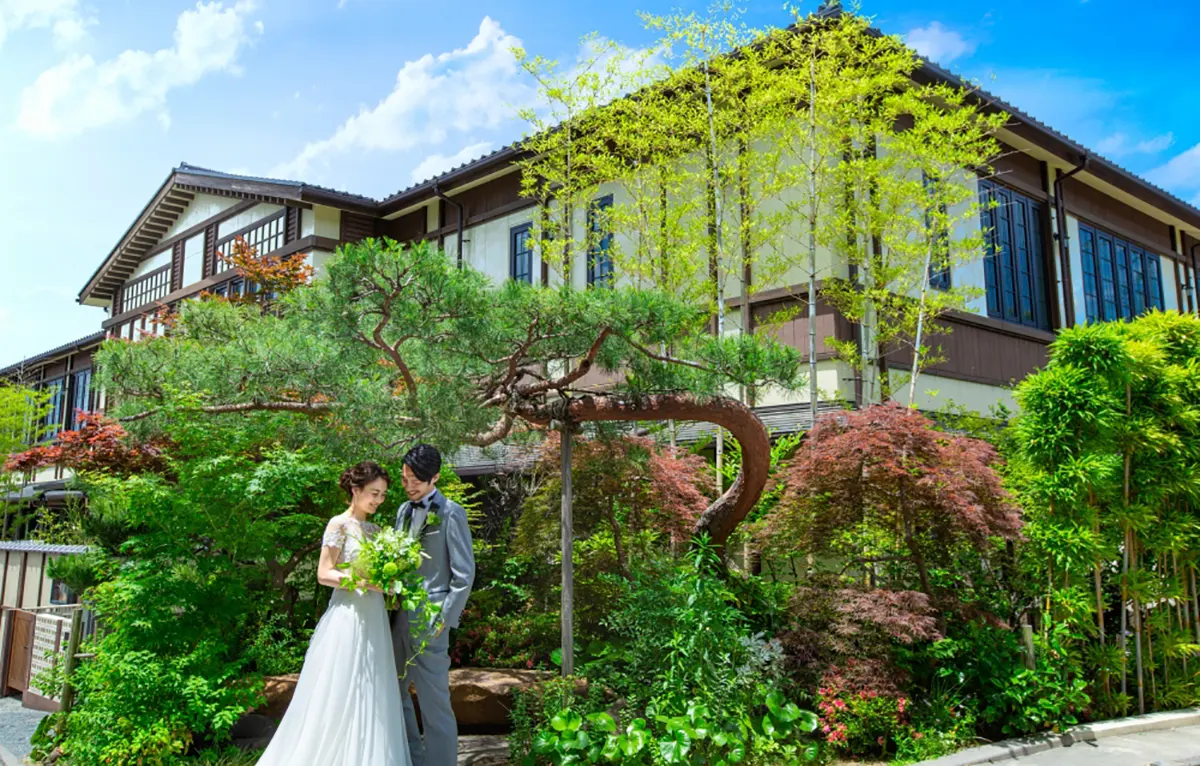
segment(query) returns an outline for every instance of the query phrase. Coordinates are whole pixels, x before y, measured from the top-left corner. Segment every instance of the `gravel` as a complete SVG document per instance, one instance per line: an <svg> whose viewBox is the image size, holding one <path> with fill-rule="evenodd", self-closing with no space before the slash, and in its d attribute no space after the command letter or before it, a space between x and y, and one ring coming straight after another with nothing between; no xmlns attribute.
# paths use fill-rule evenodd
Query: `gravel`
<svg viewBox="0 0 1200 766"><path fill-rule="evenodd" d="M1 697L0 702L0 746L22 760L30 753L30 739L40 722L47 713L22 708L20 697Z"/></svg>

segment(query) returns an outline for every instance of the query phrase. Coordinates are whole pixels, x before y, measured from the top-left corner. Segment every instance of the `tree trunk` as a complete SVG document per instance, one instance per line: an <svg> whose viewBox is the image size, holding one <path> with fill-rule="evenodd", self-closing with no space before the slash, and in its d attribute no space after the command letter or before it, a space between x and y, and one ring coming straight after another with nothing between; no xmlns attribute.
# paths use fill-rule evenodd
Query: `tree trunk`
<svg viewBox="0 0 1200 766"><path fill-rule="evenodd" d="M532 424L544 426L567 417L572 423L671 419L708 422L728 430L741 446L743 458L741 469L733 484L705 510L693 528L695 533L707 532L715 545L721 546L758 501L769 477L770 465L770 441L765 426L754 411L742 403L728 397L703 398L688 394L663 394L640 397L607 396L590 394L567 400L564 407L558 403L537 407L530 406L518 407L513 414Z"/></svg>
<svg viewBox="0 0 1200 766"><path fill-rule="evenodd" d="M929 284L929 273L932 260L934 242L931 236L927 249L924 265L924 275L922 282L917 325L913 348L913 357L909 387L910 408L916 409L915 397L917 380L920 368L921 351L920 347L923 339L924 325Z"/></svg>
<svg viewBox="0 0 1200 766"><path fill-rule="evenodd" d="M562 675L566 677L574 675L573 591L573 496L572 473L572 434L570 421L566 421L562 427L561 438L561 553L562 560L561 627Z"/></svg>
<svg viewBox="0 0 1200 766"><path fill-rule="evenodd" d="M817 307L817 290L816 286L817 256L816 234L818 210L817 188L816 127L815 107L816 93L815 56L810 59L809 124L809 163L808 272L808 310L809 392L811 425L815 426L817 419L817 409L819 400L816 327Z"/></svg>
<svg viewBox="0 0 1200 766"><path fill-rule="evenodd" d="M633 581L628 566L626 554L624 550L621 530L615 512L615 498L610 497L609 502L606 508L606 517L609 523L614 540L614 546L618 569L620 574L627 580Z"/></svg>

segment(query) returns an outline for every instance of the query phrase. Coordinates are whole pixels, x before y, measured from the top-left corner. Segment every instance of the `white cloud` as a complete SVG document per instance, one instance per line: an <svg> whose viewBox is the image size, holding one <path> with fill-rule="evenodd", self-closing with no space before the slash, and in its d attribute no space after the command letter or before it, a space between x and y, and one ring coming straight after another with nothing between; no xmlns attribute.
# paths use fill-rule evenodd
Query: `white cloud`
<svg viewBox="0 0 1200 766"><path fill-rule="evenodd" d="M253 0L239 0L230 6L222 2L198 2L194 8L184 11L177 19L173 46L152 52L129 49L110 59L97 62L89 55L73 55L41 74L21 95L17 126L28 134L45 138L59 138L73 136L94 128L127 121L145 112L154 111L165 128L171 120L166 108L167 94L172 89L193 84L211 72L241 73L236 60L240 49L252 42L253 36L248 29L247 16L254 10Z"/></svg>
<svg viewBox="0 0 1200 766"><path fill-rule="evenodd" d="M948 29L936 20L927 26L913 29L908 32L905 39L906 43L920 54L932 61L943 64L947 64L963 56L973 53L977 43L965 39L957 32Z"/></svg>
<svg viewBox="0 0 1200 766"><path fill-rule="evenodd" d="M400 152L426 146L439 146L452 134L466 135L479 129L495 127L514 116L514 107L528 102L534 95L532 87L518 66L510 50L522 42L507 33L491 17L484 17L476 36L464 47L435 56L429 54L404 64L399 71L392 91L371 109L365 106L355 115L346 120L330 137L307 144L294 159L275 168L270 173L277 177L303 178L310 176L315 165L325 166L333 157L355 151L379 151Z"/></svg>
<svg viewBox="0 0 1200 766"><path fill-rule="evenodd" d="M83 11L78 0L0 0L0 48L9 34L23 29L47 28L51 30L56 44L60 46L68 46L80 40L86 34L86 27L95 23L95 19Z"/></svg>
<svg viewBox="0 0 1200 766"><path fill-rule="evenodd" d="M1180 193L1200 191L1200 143L1172 158L1167 162L1152 170L1146 174L1146 178L1152 182L1166 189ZM1200 204L1200 195L1192 202Z"/></svg>
<svg viewBox="0 0 1200 766"><path fill-rule="evenodd" d="M483 155L492 149L493 143L486 141L472 143L453 155L435 154L430 154L414 168L411 175L412 181L416 183L426 180Z"/></svg>
<svg viewBox="0 0 1200 766"><path fill-rule="evenodd" d="M1173 144L1174 138L1172 132L1154 138L1135 142L1125 133L1119 131L1102 139L1097 145L1097 149L1101 154L1113 157L1120 157L1139 154L1156 154L1165 150Z"/></svg>

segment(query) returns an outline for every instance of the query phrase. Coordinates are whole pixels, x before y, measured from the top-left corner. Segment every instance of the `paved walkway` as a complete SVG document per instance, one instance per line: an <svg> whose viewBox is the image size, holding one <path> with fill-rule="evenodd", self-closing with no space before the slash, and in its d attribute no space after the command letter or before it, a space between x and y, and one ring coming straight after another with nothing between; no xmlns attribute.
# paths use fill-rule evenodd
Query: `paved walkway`
<svg viewBox="0 0 1200 766"><path fill-rule="evenodd" d="M1093 742L1079 742L1069 747L1050 750L1017 758L1012 763L1025 765L1058 766L1200 766L1200 726L1190 726L1171 730L1155 731L1106 738Z"/></svg>
<svg viewBox="0 0 1200 766"><path fill-rule="evenodd" d="M22 707L20 696L13 697L0 697L0 754L7 753L21 760L30 753L30 740L38 725L46 713L30 710Z"/></svg>

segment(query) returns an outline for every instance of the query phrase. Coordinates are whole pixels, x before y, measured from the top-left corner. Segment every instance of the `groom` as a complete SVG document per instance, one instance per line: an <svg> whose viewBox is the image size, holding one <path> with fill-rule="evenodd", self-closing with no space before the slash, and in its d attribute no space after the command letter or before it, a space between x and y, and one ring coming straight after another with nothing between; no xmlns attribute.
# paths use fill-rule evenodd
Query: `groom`
<svg viewBox="0 0 1200 766"><path fill-rule="evenodd" d="M434 446L423 444L414 447L403 457L402 482L408 498L397 513L395 528L421 540L423 550L428 556L419 567L430 599L443 607L431 624L420 626L419 634L428 641L425 649L404 669L423 639L413 639L410 627L418 614L397 611L392 620L392 636L397 668L404 674L400 681L412 766L455 766L457 762L457 725L451 705L449 682L449 628L457 628L474 579L475 567L471 537L465 511L460 505L444 497L435 486L441 470L442 457ZM423 742L409 688L411 683L416 688L424 730Z"/></svg>

